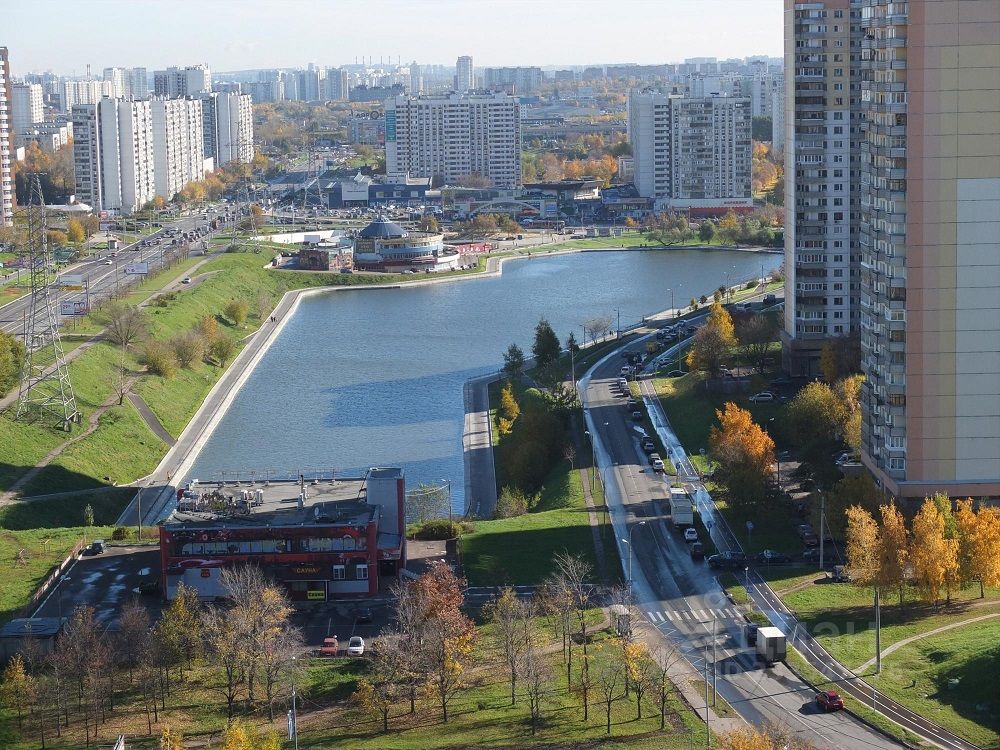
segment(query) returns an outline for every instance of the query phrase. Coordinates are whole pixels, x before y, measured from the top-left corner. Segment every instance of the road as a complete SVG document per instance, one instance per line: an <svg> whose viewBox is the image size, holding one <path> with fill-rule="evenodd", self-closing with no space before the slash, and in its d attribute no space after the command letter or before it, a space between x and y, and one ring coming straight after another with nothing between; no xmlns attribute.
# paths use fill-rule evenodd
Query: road
<svg viewBox="0 0 1000 750"><path fill-rule="evenodd" d="M579 382L589 431L597 437L595 446L621 557L628 571L630 558L629 532L634 549L632 587L636 607L655 628L675 644L691 665L692 680L714 668L718 693L744 718L757 726L768 721L781 723L803 739L825 748L900 748L900 744L846 712L822 713L815 708L813 690L781 663L770 669L761 669L742 638L743 618L731 604L705 562L691 560L686 545L667 520L668 510L664 505L670 488L661 475L653 472L639 443L639 432L627 413L614 385L623 360L616 351L603 359ZM628 345L631 351L642 351L648 335Z"/></svg>
<svg viewBox="0 0 1000 750"><path fill-rule="evenodd" d="M166 237L167 230L176 229L183 233L204 225L207 221L196 214L167 223L158 231L142 238L144 240L160 240L161 244L138 247L138 242L127 245L113 257L107 252L60 269L59 276L78 275L82 277L84 290L58 290L54 295L57 303L65 301L76 301L93 304L97 301L108 297L132 279L124 274L126 264L138 262L148 262L152 270L161 264L165 253L176 246L170 245L171 239ZM0 307L0 331L23 336L25 322L31 295L25 295Z"/></svg>

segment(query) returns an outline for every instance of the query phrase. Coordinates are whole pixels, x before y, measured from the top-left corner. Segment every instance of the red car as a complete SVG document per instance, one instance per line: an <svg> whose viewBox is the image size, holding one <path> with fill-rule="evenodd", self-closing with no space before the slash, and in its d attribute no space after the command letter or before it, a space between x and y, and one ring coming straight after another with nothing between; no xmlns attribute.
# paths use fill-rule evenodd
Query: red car
<svg viewBox="0 0 1000 750"><path fill-rule="evenodd" d="M844 703L842 699L836 691L826 691L816 694L816 700L817 706L827 711L832 711L844 709Z"/></svg>

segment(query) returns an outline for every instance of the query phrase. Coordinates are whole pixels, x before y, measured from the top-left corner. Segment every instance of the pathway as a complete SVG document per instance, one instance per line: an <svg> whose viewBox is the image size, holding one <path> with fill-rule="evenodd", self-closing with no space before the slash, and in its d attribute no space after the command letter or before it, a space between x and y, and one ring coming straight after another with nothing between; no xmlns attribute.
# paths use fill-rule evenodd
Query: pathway
<svg viewBox="0 0 1000 750"><path fill-rule="evenodd" d="M128 400L132 403L148 426L161 440L169 446L175 445L176 441L165 428L143 399L137 393L129 392L127 395Z"/></svg>
<svg viewBox="0 0 1000 750"><path fill-rule="evenodd" d="M584 466L578 470L581 484L583 489L589 524L591 532L597 569L602 585L606 587L610 585L610 572L601 535L601 529L591 489L591 478L589 468ZM584 444L580 429L573 430L575 448L577 457L584 455L587 448ZM592 467L593 471L597 472L596 467ZM576 419L574 419L574 427L576 424Z"/></svg>
<svg viewBox="0 0 1000 750"><path fill-rule="evenodd" d="M906 638L883 649L880 655L883 659L897 650L915 641L930 637L955 628L1000 616L1000 612L997 612L952 623ZM877 659L873 658L860 666L855 673L863 673L875 665Z"/></svg>
<svg viewBox="0 0 1000 750"><path fill-rule="evenodd" d="M467 381L464 387L465 412L463 438L464 476L466 507L465 514L478 518L488 519L493 517L497 500L497 495L493 444L492 421L490 415L489 386L500 377L494 373Z"/></svg>

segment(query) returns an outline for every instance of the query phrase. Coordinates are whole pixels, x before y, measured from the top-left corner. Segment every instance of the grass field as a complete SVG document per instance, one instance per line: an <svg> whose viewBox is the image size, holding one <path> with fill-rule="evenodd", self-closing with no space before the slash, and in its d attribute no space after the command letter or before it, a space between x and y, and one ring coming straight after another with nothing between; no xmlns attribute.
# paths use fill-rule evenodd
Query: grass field
<svg viewBox="0 0 1000 750"><path fill-rule="evenodd" d="M12 530L47 529L59 529L63 527L74 527L83 523L84 508L89 504L93 508L95 524L105 526L113 525L136 493L136 487L102 487L94 490L35 500L17 501L0 509L0 528Z"/></svg>
<svg viewBox="0 0 1000 750"><path fill-rule="evenodd" d="M596 685L589 695L589 718L584 722L580 693L567 689L563 659L547 625L539 622L539 632L546 641L544 689L537 736L531 733L527 698L522 692L515 706L510 705L509 684L488 634L490 626L481 626L475 650L476 660L463 674L465 688L452 700L446 725L433 698L420 693L416 714L410 716L408 701L403 697L390 709L389 732L383 734L380 719L362 712L350 699L359 678L366 673L365 659L308 660L297 685L299 696L299 748L405 749L484 747L609 748L688 750L703 739L703 725L674 692L667 701L666 731L660 732L658 707L647 693L641 720L637 719L635 698L626 699L619 683L618 697L611 703L611 732L606 733L606 710ZM153 733L158 737L163 725L183 734L187 742L217 746L226 723L224 703L215 685L219 677L203 665L196 665L182 686L175 684ZM134 689L117 695L115 710L100 728L98 747L122 733L129 735L129 748L155 748L156 740L147 736L146 718ZM620 658L620 642L605 629L592 633L590 645L590 671L595 677ZM0 722L0 745L11 750L27 750L38 746L37 738L18 739L15 717L6 709ZM74 712L61 737L46 736L47 747L57 749L82 747L84 738L80 713ZM269 725L265 709L243 716L248 723L284 733L284 705L278 706L276 723ZM573 678L577 679L582 663L580 646L574 647Z"/></svg>

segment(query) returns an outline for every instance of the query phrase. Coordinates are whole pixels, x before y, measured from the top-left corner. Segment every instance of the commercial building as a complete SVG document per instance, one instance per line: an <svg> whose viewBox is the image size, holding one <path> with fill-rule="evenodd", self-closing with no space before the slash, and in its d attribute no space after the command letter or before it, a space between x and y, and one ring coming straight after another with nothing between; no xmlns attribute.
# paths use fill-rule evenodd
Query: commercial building
<svg viewBox="0 0 1000 750"><path fill-rule="evenodd" d="M130 101L105 98L94 104L75 105L73 109L74 159L77 199L96 209L131 213L155 197L152 113L151 101Z"/></svg>
<svg viewBox="0 0 1000 750"><path fill-rule="evenodd" d="M449 270L458 266L459 254L445 250L442 233L409 231L384 218L379 218L360 231L355 239L354 250L354 266L362 270L392 271L409 270Z"/></svg>
<svg viewBox="0 0 1000 750"><path fill-rule="evenodd" d="M11 123L15 138L21 134L29 132L35 125L44 121L43 94L41 85L34 83L15 83L11 85L12 99L10 103Z"/></svg>
<svg viewBox="0 0 1000 750"><path fill-rule="evenodd" d="M501 67L499 68L484 68L483 73L483 86L488 89L502 88L510 93L521 95L530 94L538 91L544 79L541 67Z"/></svg>
<svg viewBox="0 0 1000 750"><path fill-rule="evenodd" d="M521 183L521 139L520 106L518 98L504 94L454 94L413 97L399 96L386 102L386 152L387 174L410 174L422 177L437 177L452 183L472 173L488 177L496 188L515 190Z"/></svg>
<svg viewBox="0 0 1000 750"><path fill-rule="evenodd" d="M733 210L738 212L752 210L751 175L751 103L748 97L715 96L694 98L656 91L637 90L630 92L628 106L628 133L633 152L635 176L634 183L641 196L653 199L657 209L687 210L693 215L713 215Z"/></svg>
<svg viewBox="0 0 1000 750"><path fill-rule="evenodd" d="M856 329L859 266L857 244L857 158L861 124L857 121L860 110L858 59L861 50L857 0L831 0L827 2L786 5L785 138L785 225L786 287L783 345L785 368L794 375L819 376L821 347L832 336L850 336Z"/></svg>
<svg viewBox="0 0 1000 750"><path fill-rule="evenodd" d="M208 66L201 64L182 68L170 67L165 70L154 71L154 81L153 92L155 96L173 97L193 96L212 91L211 72Z"/></svg>
<svg viewBox="0 0 1000 750"><path fill-rule="evenodd" d="M155 194L170 201L186 184L204 178L205 166L202 102L198 99L184 98L172 99L154 98L150 101L152 118Z"/></svg>
<svg viewBox="0 0 1000 750"><path fill-rule="evenodd" d="M212 92L197 97L201 103L203 121L204 157L213 159L216 169L234 160L246 163L250 162L254 155L253 102L252 94L247 94Z"/></svg>
<svg viewBox="0 0 1000 750"><path fill-rule="evenodd" d="M10 108L12 97L12 83L10 73L8 48L0 46L0 226L12 226L13 222L14 194L14 186L11 168L11 161L14 150L14 141L10 118Z"/></svg>
<svg viewBox="0 0 1000 750"><path fill-rule="evenodd" d="M472 56L459 56L456 63L455 86L455 90L460 94L475 88L475 73Z"/></svg>
<svg viewBox="0 0 1000 750"><path fill-rule="evenodd" d="M194 482L180 496L177 509L160 526L161 585L167 599L172 599L181 583L193 588L201 598L211 599L226 595L219 578L223 568L252 563L285 587L292 602L318 602L347 597L376 596L384 585L398 578L406 562L404 474L400 468L370 469L363 477L290 481L222 482L205 485Z"/></svg>

